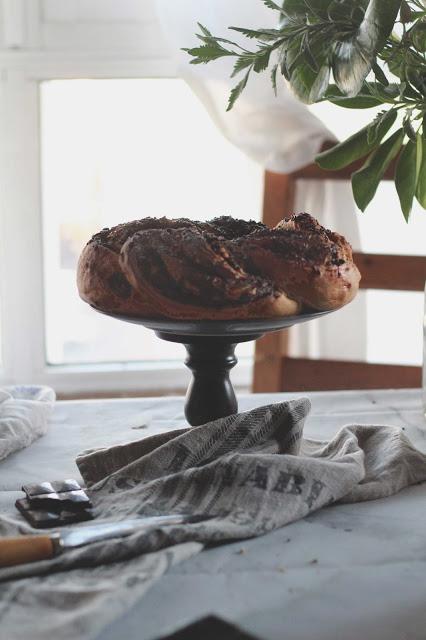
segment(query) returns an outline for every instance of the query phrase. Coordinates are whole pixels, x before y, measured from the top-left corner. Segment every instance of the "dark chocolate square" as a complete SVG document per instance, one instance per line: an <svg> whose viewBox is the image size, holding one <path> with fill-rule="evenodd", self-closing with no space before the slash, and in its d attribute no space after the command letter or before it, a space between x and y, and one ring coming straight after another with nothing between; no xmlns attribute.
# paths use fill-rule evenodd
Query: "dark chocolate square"
<svg viewBox="0 0 426 640"><path fill-rule="evenodd" d="M71 511L79 511L79 510L92 507L92 503L86 493L83 490L73 491L58 493L54 493L34 495L29 498L32 509L47 509L57 512L65 509Z"/></svg>
<svg viewBox="0 0 426 640"><path fill-rule="evenodd" d="M15 506L31 526L35 528L45 528L62 526L76 523L93 519L93 514L91 509L83 509L77 512L65 510L55 512L50 510L38 509L33 509L29 500L25 499L16 499Z"/></svg>
<svg viewBox="0 0 426 640"><path fill-rule="evenodd" d="M50 482L46 481L38 484L25 485L21 488L26 494L28 498L36 495L40 495L73 491L77 491L83 489L75 479L65 479L67 480L62 480Z"/></svg>

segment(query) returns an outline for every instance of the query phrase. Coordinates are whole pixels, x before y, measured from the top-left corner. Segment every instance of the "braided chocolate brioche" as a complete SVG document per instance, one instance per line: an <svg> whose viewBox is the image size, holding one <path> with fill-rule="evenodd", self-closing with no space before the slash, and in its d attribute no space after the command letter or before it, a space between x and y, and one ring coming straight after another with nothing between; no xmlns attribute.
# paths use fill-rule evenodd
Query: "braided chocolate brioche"
<svg viewBox="0 0 426 640"><path fill-rule="evenodd" d="M342 236L326 230L308 214L300 214L282 222L273 230L262 224L223 217L204 223L182 219L176 220L148 218L104 230L94 236L82 252L78 267L78 289L83 299L103 311L143 317L164 317L180 319L229 319L264 318L297 314L304 309L328 310L340 307L352 300L358 289L360 275L352 260L351 247Z"/></svg>

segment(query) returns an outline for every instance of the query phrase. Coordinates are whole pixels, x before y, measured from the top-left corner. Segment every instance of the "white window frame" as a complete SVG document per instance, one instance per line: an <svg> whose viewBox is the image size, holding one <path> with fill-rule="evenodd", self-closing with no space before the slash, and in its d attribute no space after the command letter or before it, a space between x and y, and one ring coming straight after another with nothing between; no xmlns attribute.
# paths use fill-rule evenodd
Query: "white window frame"
<svg viewBox="0 0 426 640"><path fill-rule="evenodd" d="M46 362L42 216L40 132L40 83L48 80L81 78L100 79L171 78L176 77L176 69L171 59L100 51L64 52L8 50L0 51L0 314L2 366L0 373L0 382L4 384L34 383L51 385L60 395L137 392L146 393L157 391L170 392L184 390L191 376L184 366L167 363L121 363L102 365L49 366ZM248 387L251 377L251 365L243 361L233 373L233 382L238 387ZM20 37L19 28L12 25L7 32L14 48ZM3 12L11 2L7 0L2 4ZM35 19L33 7L29 17ZM34 26L29 33L37 31ZM182 347L182 362L185 354ZM18 20L22 18L18 11Z"/></svg>

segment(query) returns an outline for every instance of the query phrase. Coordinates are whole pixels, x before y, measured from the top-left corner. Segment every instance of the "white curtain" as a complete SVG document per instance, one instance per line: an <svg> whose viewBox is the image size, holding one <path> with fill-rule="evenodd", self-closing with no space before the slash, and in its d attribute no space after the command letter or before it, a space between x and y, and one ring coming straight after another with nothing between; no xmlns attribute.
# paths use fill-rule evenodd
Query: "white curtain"
<svg viewBox="0 0 426 640"><path fill-rule="evenodd" d="M229 79L233 63L231 59L223 59L207 65L190 65L188 55L180 49L200 44L194 35L198 28L196 22L201 22L215 34L239 41L239 34L227 32L227 27L231 25L255 28L275 26L276 13L266 8L260 0L156 0L159 18L172 55L176 57L178 72L202 102L218 128L227 139L266 169L280 173L292 172L312 162L324 141L336 139L333 133L301 103L292 94L283 81L279 83L278 98L274 94L268 73L252 74L246 89L230 112L226 112L229 92L239 79ZM346 308L320 321L296 327L292 331L291 351L293 355L314 357L364 359L366 352L365 299L360 295L356 301ZM296 211L308 211L324 225L345 235L356 249L360 248L359 233L350 185L345 183L304 181L296 196Z"/></svg>

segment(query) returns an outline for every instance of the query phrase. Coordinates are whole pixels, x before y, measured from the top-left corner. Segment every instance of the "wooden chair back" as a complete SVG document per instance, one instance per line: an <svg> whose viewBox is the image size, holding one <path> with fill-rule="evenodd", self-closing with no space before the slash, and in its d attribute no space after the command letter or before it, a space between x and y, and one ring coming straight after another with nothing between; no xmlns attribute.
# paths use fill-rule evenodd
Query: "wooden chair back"
<svg viewBox="0 0 426 640"><path fill-rule="evenodd" d="M256 347L253 386L253 392L360 389L397 388L421 387L421 367L357 362L322 360L289 357L289 333L292 329L270 334L257 341ZM354 259L362 274L361 289L372 289L412 291L424 291L426 277L426 257L420 256L386 255L355 253ZM353 171L361 166L360 161L341 170L332 172L321 169L318 165L312 164L291 174L265 173L263 215L263 221L269 226L273 227L282 219L290 216L294 213L297 184L299 180L349 180ZM393 163L386 174L384 179L393 179L395 167ZM331 143L324 146L329 147Z"/></svg>

